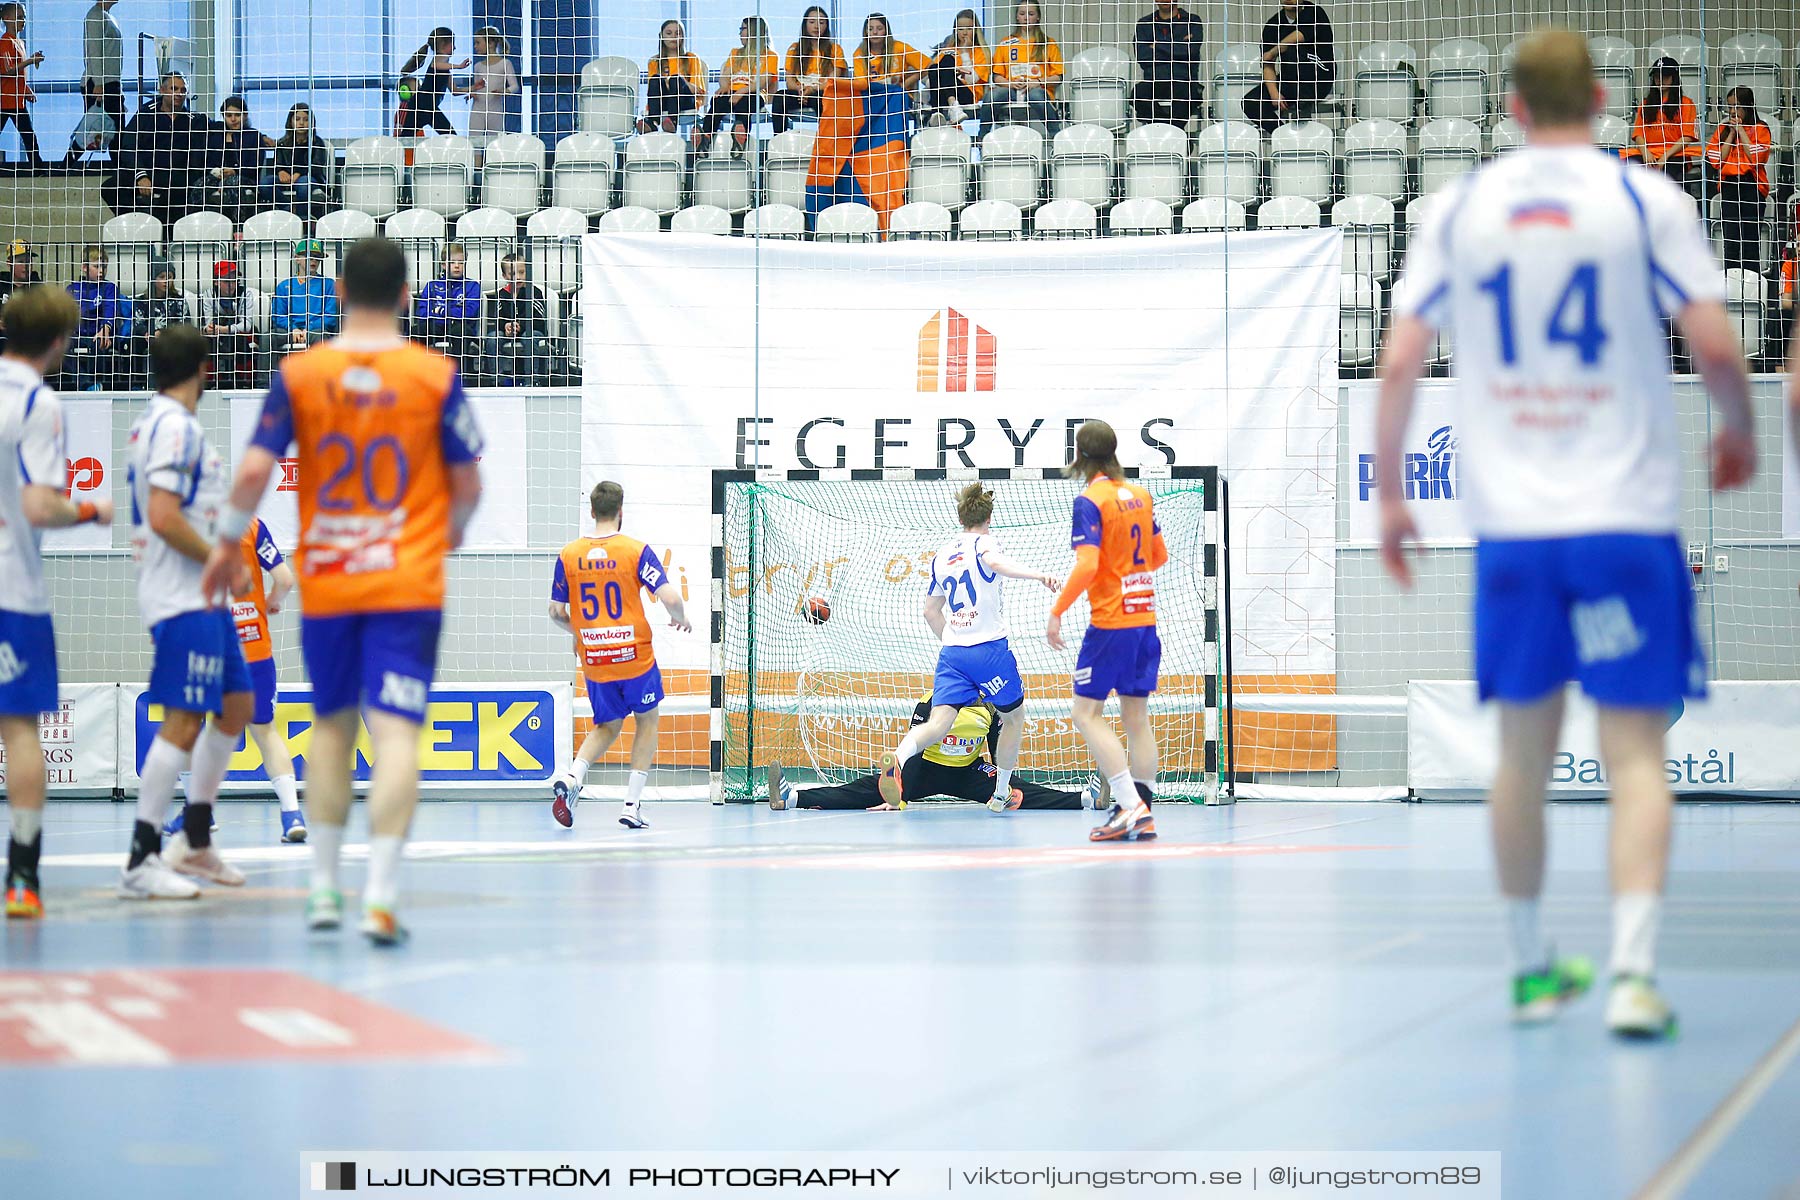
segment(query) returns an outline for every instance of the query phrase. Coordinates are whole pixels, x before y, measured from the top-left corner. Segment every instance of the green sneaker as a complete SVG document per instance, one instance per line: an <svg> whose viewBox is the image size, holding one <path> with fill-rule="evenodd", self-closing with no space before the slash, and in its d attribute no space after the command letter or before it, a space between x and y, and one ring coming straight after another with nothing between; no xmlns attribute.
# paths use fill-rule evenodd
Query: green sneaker
<svg viewBox="0 0 1800 1200"><path fill-rule="evenodd" d="M1612 981L1605 1013L1607 1027L1615 1034L1623 1038L1639 1040L1671 1040L1677 1036L1678 1026L1676 1015L1657 990L1652 979L1648 976L1617 974Z"/></svg>
<svg viewBox="0 0 1800 1200"><path fill-rule="evenodd" d="M309 930L318 931L336 930L341 926L343 902L341 891L320 889L310 892L306 905L306 923Z"/></svg>
<svg viewBox="0 0 1800 1200"><path fill-rule="evenodd" d="M1562 1006L1577 999L1589 990L1595 975L1593 964L1586 957L1572 956L1565 958L1555 958L1549 966L1540 971L1516 975L1513 980L1513 1020L1515 1024L1527 1025L1545 1022L1553 1018Z"/></svg>

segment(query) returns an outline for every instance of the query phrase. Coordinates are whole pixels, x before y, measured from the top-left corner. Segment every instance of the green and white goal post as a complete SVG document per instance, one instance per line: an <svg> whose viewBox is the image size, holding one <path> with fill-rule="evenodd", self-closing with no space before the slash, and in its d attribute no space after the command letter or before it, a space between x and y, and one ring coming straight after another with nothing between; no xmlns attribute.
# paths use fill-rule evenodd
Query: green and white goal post
<svg viewBox="0 0 1800 1200"><path fill-rule="evenodd" d="M1054 468L717 471L713 472L710 682L710 796L714 803L766 799L766 769L778 763L795 783L841 783L869 771L904 735L915 705L930 690L939 644L921 614L932 555L959 532L954 496L968 481L981 480L996 492L991 531L1010 558L1062 578L1074 564L1069 541L1073 503L1083 487ZM1155 577L1163 661L1151 711L1160 749L1159 798L1218 804L1232 802L1227 481L1213 465L1125 471L1150 493L1171 559ZM1011 642L1026 682L1026 732L1019 765L1026 777L1049 786L1078 788L1092 770L1092 759L1070 718L1075 645L1088 620L1085 598L1066 614L1068 651L1053 651L1043 636L1054 595L1038 583L1008 581L1005 604Z"/></svg>

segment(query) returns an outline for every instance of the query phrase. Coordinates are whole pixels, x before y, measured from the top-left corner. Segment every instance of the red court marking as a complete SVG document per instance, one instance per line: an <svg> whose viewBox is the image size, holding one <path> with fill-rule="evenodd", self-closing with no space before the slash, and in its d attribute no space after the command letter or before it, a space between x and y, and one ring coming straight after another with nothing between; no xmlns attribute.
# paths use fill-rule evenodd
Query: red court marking
<svg viewBox="0 0 1800 1200"><path fill-rule="evenodd" d="M1169 843L1159 840L1147 843L1108 843L1058 847L1014 848L975 848L941 851L887 851L870 853L720 860L708 864L713 866L869 870L955 870L1180 860L1202 858L1305 854L1395 848L1375 845L1262 845Z"/></svg>
<svg viewBox="0 0 1800 1200"><path fill-rule="evenodd" d="M491 1061L497 1052L481 1043L290 972L262 970L118 970L87 972L0 972L0 1066L33 1065L149 1066L199 1062L268 1061L340 1062L379 1059L448 1059Z"/></svg>

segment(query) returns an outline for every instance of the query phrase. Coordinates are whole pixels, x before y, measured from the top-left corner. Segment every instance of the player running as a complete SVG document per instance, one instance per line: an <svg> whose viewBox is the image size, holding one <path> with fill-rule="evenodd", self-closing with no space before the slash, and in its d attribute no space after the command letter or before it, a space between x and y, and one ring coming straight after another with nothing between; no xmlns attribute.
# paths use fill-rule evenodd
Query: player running
<svg viewBox="0 0 1800 1200"><path fill-rule="evenodd" d="M67 456L60 400L43 382L43 374L57 371L79 320L79 309L66 292L52 285L37 285L14 292L0 311L7 342L0 363L0 742L5 749L10 826L4 906L7 919L36 919L44 915L38 872L46 775L38 716L58 707L58 683L54 635L41 558L42 530L89 522L111 524L113 503L108 498L73 503L65 496Z"/></svg>
<svg viewBox="0 0 1800 1200"><path fill-rule="evenodd" d="M1411 584L1403 547L1416 533L1401 494L1401 448L1425 354L1436 326L1450 325L1457 352L1457 418L1465 513L1477 537L1474 642L1479 693L1500 706L1500 764L1489 796L1495 855L1512 936L1514 1020L1542 1022L1589 988L1594 968L1582 957L1556 958L1538 926L1545 848L1543 801L1563 714L1565 683L1576 679L1599 707L1599 742L1612 789L1613 976L1605 1020L1616 1034L1654 1039L1674 1034L1676 1017L1653 983L1655 942L1669 850L1672 797L1663 769L1666 716L1683 698L1704 694L1705 669L1694 621L1691 580L1677 532L1682 473L1663 317L1675 318L1723 421L1712 447L1712 487L1737 488L1754 474L1755 456L1745 365L1723 303L1724 283L1691 200L1667 178L1595 148L1589 128L1604 99L1582 35L1548 28L1522 41L1513 71L1512 109L1526 130L1527 146L1458 181L1412 242L1383 359L1377 461L1386 569L1405 587Z"/></svg>
<svg viewBox="0 0 1800 1200"><path fill-rule="evenodd" d="M652 635L640 592L648 589L669 613L671 628L689 633L682 597L653 551L645 543L621 533L623 489L617 482L604 481L596 485L589 497L595 532L565 545L554 566L549 615L556 623L574 633L594 721L568 768L553 781L552 815L559 824L569 828L587 771L619 738L626 715L633 715L634 727L627 792L619 823L634 830L646 827L639 804L657 748L659 707L665 695L660 671L655 661Z"/></svg>
<svg viewBox="0 0 1800 1200"><path fill-rule="evenodd" d="M229 610L209 605L200 580L227 485L225 470L196 415L210 359L208 338L194 326L179 323L160 330L150 342L150 360L157 392L130 431L128 452L133 544L140 615L154 642L154 659L146 698L163 709L162 723L144 758L131 845L118 892L125 899L195 899L200 889L183 874L228 886L242 886L244 875L222 859L212 842L213 806L239 737L252 714L251 684ZM191 788L185 826L172 837L164 857L161 831L179 776L192 762Z"/></svg>
<svg viewBox="0 0 1800 1200"><path fill-rule="evenodd" d="M248 571L240 545L279 457L297 446L301 529L296 557L302 606L302 648L317 711L308 758L313 864L306 920L313 930L337 929L343 916L338 861L349 809L359 706L365 711L373 752L370 852L361 930L376 945L396 945L408 935L396 918L399 864L419 790L419 739L434 674L445 596L445 558L459 543L480 498L480 433L453 360L400 337L397 317L407 304L406 262L398 244L379 237L358 241L345 253L338 289L344 313L342 335L284 360L271 383L257 428L244 455L205 574L209 595L245 589Z"/></svg>
<svg viewBox="0 0 1800 1200"><path fill-rule="evenodd" d="M283 600L297 585L291 567L287 565L266 524L258 518L246 532L241 545L249 573L249 586L233 596L232 611L238 639L252 682L253 710L248 730L262 757L264 770L278 799L283 842L305 842L307 831L299 802L293 761L286 739L274 723L277 680L268 617L281 611ZM163 829L166 836L182 829L186 809L177 812ZM182 795L187 796L188 775L182 775ZM272 580L265 590L264 571Z"/></svg>
<svg viewBox="0 0 1800 1200"><path fill-rule="evenodd" d="M1158 766L1158 749L1148 710L1148 698L1156 689L1162 649L1156 627L1154 574L1169 557L1147 490L1124 482L1115 432L1106 422L1088 421L1076 433L1076 456L1065 472L1086 481L1085 491L1074 502L1071 543L1076 552L1076 565L1053 606L1046 633L1049 644L1060 651L1062 615L1085 590L1090 601L1090 622L1082 640L1073 679L1073 717L1115 799L1106 822L1090 831L1091 841L1148 840L1157 836L1150 805ZM1116 690L1127 743L1123 747L1104 716L1106 700Z"/></svg>
<svg viewBox="0 0 1800 1200"><path fill-rule="evenodd" d="M995 494L977 481L957 493L957 515L964 531L933 557L923 616L942 643L932 690L933 708L929 719L909 730L896 749L880 756L878 784L882 801L898 808L905 802L904 769L915 756L948 735L960 709L984 698L994 709L1000 726L994 752L996 780L988 808L997 815L1019 809L1024 794L1011 783L1024 733L1022 677L1008 639L1001 577L1035 580L1054 592L1059 583L1055 577L1032 570L1004 556L990 529Z"/></svg>

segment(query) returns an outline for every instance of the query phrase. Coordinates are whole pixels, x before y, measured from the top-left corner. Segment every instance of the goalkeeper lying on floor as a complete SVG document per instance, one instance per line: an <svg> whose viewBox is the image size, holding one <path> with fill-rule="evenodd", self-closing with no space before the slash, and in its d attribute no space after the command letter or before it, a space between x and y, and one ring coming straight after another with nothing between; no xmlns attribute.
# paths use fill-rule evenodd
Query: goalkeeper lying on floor
<svg viewBox="0 0 1800 1200"><path fill-rule="evenodd" d="M908 798L946 797L985 803L993 797L996 778L991 758L998 725L996 709L980 701L959 709L951 729L941 741L909 759L902 770L903 795ZM798 789L784 779L781 765L768 767L769 802L771 809L803 808L807 809L893 811L895 807L883 802L873 773L839 786ZM1092 777L1081 792L1062 791L1037 785L1014 775L1014 786L1023 794L1021 809L1070 810L1094 807L1105 804L1104 781ZM914 709L910 723L916 726L926 721L932 709L932 696L927 692Z"/></svg>

